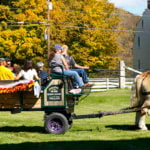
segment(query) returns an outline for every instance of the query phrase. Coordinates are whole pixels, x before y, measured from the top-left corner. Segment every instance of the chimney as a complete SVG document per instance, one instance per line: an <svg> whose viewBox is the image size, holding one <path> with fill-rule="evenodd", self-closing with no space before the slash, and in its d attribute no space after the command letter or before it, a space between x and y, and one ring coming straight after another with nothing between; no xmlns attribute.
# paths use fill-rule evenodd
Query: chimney
<svg viewBox="0 0 150 150"><path fill-rule="evenodd" d="M148 9L150 9L150 0L148 0Z"/></svg>

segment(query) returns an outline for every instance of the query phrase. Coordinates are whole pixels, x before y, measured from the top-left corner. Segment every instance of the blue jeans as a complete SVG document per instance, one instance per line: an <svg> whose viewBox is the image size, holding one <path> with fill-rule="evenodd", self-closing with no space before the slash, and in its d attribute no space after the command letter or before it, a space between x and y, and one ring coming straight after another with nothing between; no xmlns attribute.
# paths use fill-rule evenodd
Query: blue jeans
<svg viewBox="0 0 150 150"><path fill-rule="evenodd" d="M69 77L72 77L74 79L76 84L80 87L82 87L83 83L83 82L79 75L76 71L68 70L64 70L63 74L64 72L64 76L65 75Z"/></svg>
<svg viewBox="0 0 150 150"><path fill-rule="evenodd" d="M88 83L89 81L89 79L88 79L86 71L83 69L69 69L72 71L76 71L82 79L83 81L83 83ZM75 87L77 83L75 81L74 83Z"/></svg>

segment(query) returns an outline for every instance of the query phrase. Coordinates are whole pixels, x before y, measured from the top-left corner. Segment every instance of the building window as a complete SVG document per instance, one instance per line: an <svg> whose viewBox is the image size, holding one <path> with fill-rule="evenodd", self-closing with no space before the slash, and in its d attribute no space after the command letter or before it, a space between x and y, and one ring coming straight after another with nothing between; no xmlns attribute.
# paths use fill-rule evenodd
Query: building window
<svg viewBox="0 0 150 150"><path fill-rule="evenodd" d="M141 62L142 61L138 60L138 70L142 69L141 68Z"/></svg>
<svg viewBox="0 0 150 150"><path fill-rule="evenodd" d="M141 45L140 37L138 37L138 47L142 46Z"/></svg>
<svg viewBox="0 0 150 150"><path fill-rule="evenodd" d="M144 27L144 21L142 19L142 30Z"/></svg>

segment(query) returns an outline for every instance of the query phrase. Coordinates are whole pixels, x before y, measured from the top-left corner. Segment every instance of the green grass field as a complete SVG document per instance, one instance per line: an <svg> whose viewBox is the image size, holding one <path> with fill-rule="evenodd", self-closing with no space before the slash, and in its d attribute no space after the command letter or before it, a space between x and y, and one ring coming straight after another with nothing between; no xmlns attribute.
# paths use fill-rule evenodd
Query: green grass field
<svg viewBox="0 0 150 150"><path fill-rule="evenodd" d="M99 150L97 149L106 150L149 150L150 135L150 131L142 131L135 129L134 124L134 120L135 114L133 113L101 117L103 118L74 120L73 127L69 130L63 135L57 135L47 134L44 129L43 124L43 112L24 112L17 114L12 115L10 112L0 112L0 150L81 150ZM93 93L85 99L80 102L76 107L75 112L77 114L84 114L95 113L98 111L113 111L121 109L129 106L130 100L130 90L128 89L122 90L118 89L104 92ZM146 122L150 130L150 119L147 115Z"/></svg>

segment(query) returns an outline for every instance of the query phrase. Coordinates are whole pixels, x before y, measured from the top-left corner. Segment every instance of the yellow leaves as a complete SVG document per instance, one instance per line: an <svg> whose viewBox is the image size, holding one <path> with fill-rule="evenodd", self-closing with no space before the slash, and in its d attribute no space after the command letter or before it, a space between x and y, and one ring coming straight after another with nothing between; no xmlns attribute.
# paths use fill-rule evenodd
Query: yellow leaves
<svg viewBox="0 0 150 150"><path fill-rule="evenodd" d="M21 48L22 46L22 49L26 49L26 50L31 48L33 45L31 42L27 42L27 43L22 44Z"/></svg>
<svg viewBox="0 0 150 150"><path fill-rule="evenodd" d="M26 40L26 42L21 45L22 49L26 49L26 50L30 49L34 49L34 47L38 45L39 43L40 45L40 40L36 38L37 37L31 38L27 37Z"/></svg>
<svg viewBox="0 0 150 150"><path fill-rule="evenodd" d="M27 33L27 31L23 28L18 29L20 30L16 30L16 34L19 33L19 36L25 37ZM19 38L19 37L18 36L18 38Z"/></svg>
<svg viewBox="0 0 150 150"><path fill-rule="evenodd" d="M95 67L103 66L104 65L102 59L101 61L98 57L94 56L92 56L94 57L90 56L88 61L90 66L97 66Z"/></svg>
<svg viewBox="0 0 150 150"><path fill-rule="evenodd" d="M9 52L15 52L16 48L16 46L13 42L12 40L3 40L3 43L0 42L1 44L0 45L2 44L3 46L3 50L5 51L3 51L5 56L10 57L10 55L11 53ZM1 40L0 39L0 41L1 41ZM2 46L0 46L0 47L1 47Z"/></svg>
<svg viewBox="0 0 150 150"><path fill-rule="evenodd" d="M4 31L0 32L0 37L6 39L11 35L11 31L9 29L8 31Z"/></svg>
<svg viewBox="0 0 150 150"><path fill-rule="evenodd" d="M34 21L38 20L38 16L30 9L29 9L25 11L26 19L28 21Z"/></svg>
<svg viewBox="0 0 150 150"><path fill-rule="evenodd" d="M20 29L12 31L13 30L5 30L1 32L0 31L0 35L3 39L7 40L12 39L12 41L14 37L15 39L15 41L14 42L19 39L20 39L26 35L26 30L22 28L20 28Z"/></svg>
<svg viewBox="0 0 150 150"><path fill-rule="evenodd" d="M3 20L1 19L6 20L7 20L7 15L10 14L10 10L8 6L2 5L0 5L0 19Z"/></svg>
<svg viewBox="0 0 150 150"><path fill-rule="evenodd" d="M7 22L14 22L14 24L16 24L15 22L32 22L45 21L46 19L46 8L47 8L45 0L22 0L16 1L12 0L11 3L12 4L10 7L16 8L20 8L18 9L6 9L3 14L3 18L0 15L0 19L3 19L3 24L5 27L5 31L2 27L0 34L0 47L1 55L5 55L2 57L8 56L13 57L14 61L19 59L19 61L28 58L26 57L33 58L37 56L35 55L39 55L38 58L44 57L43 52L45 47L44 44L43 38L44 30L46 28L40 27L19 27L19 28L7 26ZM2 6L0 4L0 7L7 7L9 8L9 6ZM3 10L5 9L0 9L0 11Z"/></svg>
<svg viewBox="0 0 150 150"><path fill-rule="evenodd" d="M14 6L18 7L16 8L20 7L20 6L25 8L34 7L36 6L35 0L21 0L17 1L14 1L12 2Z"/></svg>
<svg viewBox="0 0 150 150"><path fill-rule="evenodd" d="M50 13L50 23L51 25L50 30L51 46L56 43L65 44L69 45L70 52L74 57L77 62L82 65L87 65L91 67L107 68L111 68L115 67L115 61L118 61L114 56L118 50L117 39L118 34L112 31L103 30L110 28L110 29L117 28L119 22L118 17L109 15L115 11L113 4L109 4L107 0L102 0L98 1L94 0L84 0L80 1L72 0L58 0L56 1L52 1L53 5L53 9ZM16 59L24 60L27 56L36 60L42 60L47 59L47 56L43 55L43 52L47 54L47 45L43 38L45 27L26 27L12 28L8 27L8 28L0 33L2 40L6 40L6 43L3 42L3 46L1 46L1 39L0 42L0 50L2 48L4 53L9 47L9 54L15 56ZM28 26L32 22L47 21L47 9L46 0L17 0L19 1L12 0L12 7L21 8L17 10L10 10L9 9L7 13L3 13L4 22L5 26L7 26L6 22L11 22L13 19L13 22L21 21L28 22ZM92 28L90 29L84 29L81 27ZM71 26L77 26L75 28ZM11 45L8 44L11 43Z"/></svg>
<svg viewBox="0 0 150 150"><path fill-rule="evenodd" d="M17 21L24 22L26 17L25 14L21 13L18 14L14 16Z"/></svg>
<svg viewBox="0 0 150 150"><path fill-rule="evenodd" d="M111 70L116 69L116 66L118 66L119 58L118 57L106 56L104 58L104 64L107 69L113 69Z"/></svg>
<svg viewBox="0 0 150 150"><path fill-rule="evenodd" d="M34 54L32 48L33 44L31 43L24 43L24 45L23 43L21 47L22 49L21 53L23 53L28 56L34 56Z"/></svg>
<svg viewBox="0 0 150 150"><path fill-rule="evenodd" d="M38 20L42 21L43 20L42 16L43 17L41 13L43 13L45 16L44 11L46 11L46 1L44 0L20 0L18 1L15 2L15 1L12 2L14 6L15 7L20 8L21 11L19 12L18 8L17 10L16 19L19 21L28 21L33 22Z"/></svg>

